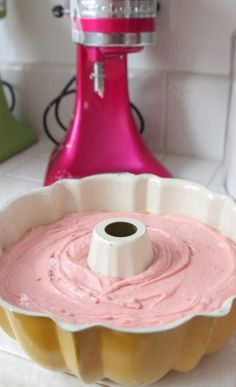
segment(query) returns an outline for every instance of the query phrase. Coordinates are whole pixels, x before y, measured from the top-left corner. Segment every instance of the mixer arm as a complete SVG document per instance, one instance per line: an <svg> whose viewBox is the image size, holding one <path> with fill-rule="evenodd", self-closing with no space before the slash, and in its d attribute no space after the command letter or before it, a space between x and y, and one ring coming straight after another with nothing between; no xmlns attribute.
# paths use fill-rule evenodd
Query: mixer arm
<svg viewBox="0 0 236 387"><path fill-rule="evenodd" d="M90 75L90 79L94 82L94 92L95 92L102 98L104 94L104 63L102 62L95 62L93 66L93 71ZM65 15L69 15L70 13L70 6L66 7L58 4L59 5L55 5L52 9L53 16L59 18L63 17Z"/></svg>

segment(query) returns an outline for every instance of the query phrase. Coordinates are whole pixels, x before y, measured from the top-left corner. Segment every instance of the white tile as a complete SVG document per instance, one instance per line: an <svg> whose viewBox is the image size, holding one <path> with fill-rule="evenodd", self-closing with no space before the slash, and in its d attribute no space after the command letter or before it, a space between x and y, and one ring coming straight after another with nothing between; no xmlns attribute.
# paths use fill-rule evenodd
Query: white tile
<svg viewBox="0 0 236 387"><path fill-rule="evenodd" d="M145 48L142 52L130 56L130 63L133 67L137 67L147 69L161 69L207 73L222 74L227 74L229 69L230 51L230 42L232 33L236 27L235 18L236 8L236 4L234 0L165 0L161 2L162 9L158 16L157 33L156 45L154 46Z"/></svg>
<svg viewBox="0 0 236 387"><path fill-rule="evenodd" d="M219 162L210 160L205 160L194 158L178 156L170 155L164 159L163 163L170 171L174 177L181 178L197 182L204 185L207 185L211 179L214 173L217 169L219 165Z"/></svg>
<svg viewBox="0 0 236 387"><path fill-rule="evenodd" d="M234 0L190 0L168 0L163 3L164 7L169 7L169 21L166 22L165 31L165 37L166 49L160 52L161 58L164 54L168 55L168 65L175 69L206 73L214 73L216 74L223 73L227 74L229 69L230 45L231 35L236 26L235 20L236 4Z"/></svg>
<svg viewBox="0 0 236 387"><path fill-rule="evenodd" d="M3 175L1 176L0 177L0 208L4 205L10 200L11 200L16 197L33 189L38 188L43 184L39 181L33 181L15 178L9 176Z"/></svg>
<svg viewBox="0 0 236 387"><path fill-rule="evenodd" d="M49 160L49 156L48 154L44 154L35 158L29 162L24 163L19 167L17 167L11 170L7 175L9 176L32 180L36 181L43 182L46 172Z"/></svg>
<svg viewBox="0 0 236 387"><path fill-rule="evenodd" d="M224 140L228 97L228 82L227 77L205 76L176 73L169 75L168 84L168 102L167 125L167 152L172 153L210 159L222 160L224 144Z"/></svg>
<svg viewBox="0 0 236 387"><path fill-rule="evenodd" d="M145 125L144 139L149 148L153 151L163 151L164 149L165 113L166 115L166 93L167 81L165 73L146 71L130 71L129 78L130 100L136 105L144 117Z"/></svg>
<svg viewBox="0 0 236 387"><path fill-rule="evenodd" d="M222 165L221 164L212 178L209 183L209 188L214 191L219 193L226 194L227 194L227 192L224 184L225 182L225 173L224 169Z"/></svg>
<svg viewBox="0 0 236 387"><path fill-rule="evenodd" d="M76 378L62 373L56 373L42 368L32 362L6 353L0 352L0 387L23 387L27 386L32 387L64 387L68 386L73 387L85 387L87 386ZM93 387L95 386L90 384L89 387Z"/></svg>
<svg viewBox="0 0 236 387"><path fill-rule="evenodd" d="M222 157L228 89L227 77L198 75L192 75L184 73L170 73L168 83L168 99L167 94L167 76L164 71L131 69L129 73L130 99L137 105L144 117L146 126L144 139L151 151L163 151L166 143L165 138L168 129L167 152L200 157L219 159ZM75 71L75 65L63 65L58 64L35 64L3 66L5 77L9 82L13 77L13 84L16 88L17 96L17 104L16 115L24 119L28 126L39 132L43 131L42 119L45 108L61 91ZM60 110L63 122L68 126L72 116L75 95L71 95L63 100ZM48 117L49 128L57 139L61 140L65 134L57 124L52 110Z"/></svg>
<svg viewBox="0 0 236 387"><path fill-rule="evenodd" d="M41 63L48 62L71 63L74 59L75 45L72 44L71 37L71 29L69 19L65 17L64 20L58 21L58 19L52 16L51 10L52 6L58 4L56 0L44 0L36 1L35 4L27 0L23 0L23 8L19 6L18 0L7 2L8 13L7 17L0 22L0 46L2 47L0 55L0 61L12 62L16 61L25 62L34 62ZM64 0L61 4L64 5Z"/></svg>
<svg viewBox="0 0 236 387"><path fill-rule="evenodd" d="M1 72L4 79L12 84L16 95L16 107L13 114L18 118L23 120L29 127L38 132L43 132L43 114L48 105L55 97L59 95L66 84L75 73L75 65L63 64L56 63L52 64L32 63L28 64L5 64L0 67ZM65 125L69 126L72 116L75 99L75 93L63 99L60 105L60 116ZM48 124L50 129L57 139L61 139L65 133L57 124L54 115L54 111L52 108L48 116Z"/></svg>
<svg viewBox="0 0 236 387"><path fill-rule="evenodd" d="M236 373L235 360L236 362L236 336L233 336L221 350L214 354L206 356L194 370L188 373L181 373L173 372L163 379L158 383L151 387L161 387L235 387Z"/></svg>
<svg viewBox="0 0 236 387"><path fill-rule="evenodd" d="M165 156L166 157L164 153L156 152L153 153L153 154L155 158L158 158L156 159L160 161L164 160Z"/></svg>
<svg viewBox="0 0 236 387"><path fill-rule="evenodd" d="M16 155L1 163L0 164L0 175L7 173L11 171L25 163L27 163L31 160L39 156L47 153L48 154L52 151L52 146L49 140L42 134L40 134L39 137L39 142L27 149Z"/></svg>
<svg viewBox="0 0 236 387"><path fill-rule="evenodd" d="M22 105L24 93L24 64L13 64L9 65L4 64L6 65L1 65L1 78L4 80L9 82L12 86L13 87L16 100L15 108L13 113L15 117L19 118L17 119L22 119L23 117ZM5 86L3 89L6 93L6 97L8 102L9 107L11 103L11 101L10 95L8 91L8 90Z"/></svg>
<svg viewBox="0 0 236 387"><path fill-rule="evenodd" d="M22 108L24 116L29 125L39 131L43 131L43 115L45 110L52 100L58 96L62 91L62 90L69 81L75 74L75 65L51 64L26 64L24 72L24 100ZM59 112L62 121L67 126L69 126L72 116L75 99L75 93L65 97L61 103ZM48 115L48 125L51 132L58 140L62 139L65 134L65 132L60 128L55 119L53 107ZM73 84L71 88L76 88Z"/></svg>
<svg viewBox="0 0 236 387"><path fill-rule="evenodd" d="M26 354L23 351L18 343L9 336L0 328L0 351L5 352L19 356L25 358L27 358Z"/></svg>
<svg viewBox="0 0 236 387"><path fill-rule="evenodd" d="M228 73L230 50L230 36L236 25L235 21L236 7L235 0L165 0L161 2L162 9L158 16L156 47L147 47L142 53L131 55L130 61L133 67L159 69L175 68L182 70L221 73ZM59 21L51 16L50 6L56 4L56 0L43 0L32 2L28 0L22 0L26 5L22 8L18 6L18 0L12 0L7 4L10 17L0 21L0 62L13 62L18 61L27 63L31 62L42 63L48 62L53 63L74 63L75 53L75 46L71 41L70 23L69 18ZM37 15L36 19L31 15Z"/></svg>
<svg viewBox="0 0 236 387"><path fill-rule="evenodd" d="M156 384L153 384L152 387L211 387L235 387L236 373L235 363L236 359L236 336L233 336L225 345L221 350L214 354L205 357L195 369L188 373L182 373L172 372ZM74 377L60 373L52 372L42 368L30 361L16 357L5 352L0 352L0 387L23 387L27 386L32 387L64 387L68 386L73 387L86 387L86 385ZM96 386L93 384L87 386L94 387Z"/></svg>

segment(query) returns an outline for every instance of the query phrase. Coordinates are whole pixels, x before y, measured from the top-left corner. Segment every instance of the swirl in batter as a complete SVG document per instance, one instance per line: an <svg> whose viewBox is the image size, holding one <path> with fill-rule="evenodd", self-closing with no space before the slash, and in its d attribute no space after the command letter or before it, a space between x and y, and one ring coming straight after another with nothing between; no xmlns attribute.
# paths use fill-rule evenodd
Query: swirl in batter
<svg viewBox="0 0 236 387"><path fill-rule="evenodd" d="M85 212L68 215L54 224L37 227L28 232L19 242L7 248L0 258L0 296L11 304L33 311L49 313L68 323L84 324L91 323L107 323L115 326L128 327L149 327L158 326L188 315L213 311L219 308L228 297L236 295L236 246L217 232L203 224L190 218L170 215L163 216L126 212ZM106 219L122 216L137 219L146 224L153 248L154 254L152 265L144 272L129 279L124 280L95 273L87 267L87 258L92 231L96 224Z"/></svg>

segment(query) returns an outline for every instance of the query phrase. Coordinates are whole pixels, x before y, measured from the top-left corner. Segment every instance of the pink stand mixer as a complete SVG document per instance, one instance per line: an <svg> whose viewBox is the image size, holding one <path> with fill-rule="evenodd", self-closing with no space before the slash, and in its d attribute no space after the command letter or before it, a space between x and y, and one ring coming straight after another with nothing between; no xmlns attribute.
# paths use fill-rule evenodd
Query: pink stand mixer
<svg viewBox="0 0 236 387"><path fill-rule="evenodd" d="M170 177L170 173L153 157L144 144L137 127L130 106L128 91L127 68L127 55L142 50L144 46L153 44L155 39L157 7L157 0L71 0L71 17L73 41L77 44L77 91L74 112L70 127L63 142L54 149L49 164L45 180L45 186L63 178L78 178L101 173L128 172L136 174L151 173L164 177Z"/></svg>

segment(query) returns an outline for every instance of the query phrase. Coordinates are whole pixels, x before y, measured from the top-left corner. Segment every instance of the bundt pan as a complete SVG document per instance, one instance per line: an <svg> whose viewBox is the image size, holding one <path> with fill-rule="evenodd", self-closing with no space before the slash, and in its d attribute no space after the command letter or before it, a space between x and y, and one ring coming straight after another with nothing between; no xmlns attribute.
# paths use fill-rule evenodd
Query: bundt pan
<svg viewBox="0 0 236 387"><path fill-rule="evenodd" d="M106 379L121 385L146 385L159 380L171 370L187 372L193 369L199 362L203 356L219 349L236 330L236 296L226 300L217 312L199 315L189 315L170 324L148 329L115 329L108 325L89 325L85 326L66 324L54 316L27 311L9 304L0 298L0 324L6 333L18 341L28 356L42 366L56 371L73 373L88 384ZM91 210L118 211L133 211L157 214L176 214L192 217L218 230L236 243L236 205L229 197L214 193L199 185L188 181L173 179L162 179L152 175L111 174L95 176L78 180L63 180L49 187L36 190L13 201L0 212L0 255L5 247L19 240L25 232L35 226L52 223L60 219L67 213Z"/></svg>

